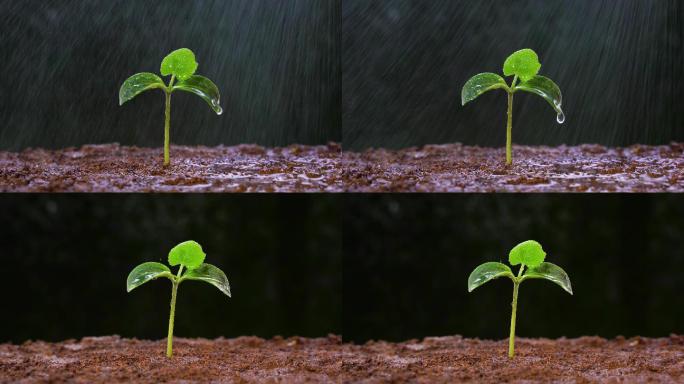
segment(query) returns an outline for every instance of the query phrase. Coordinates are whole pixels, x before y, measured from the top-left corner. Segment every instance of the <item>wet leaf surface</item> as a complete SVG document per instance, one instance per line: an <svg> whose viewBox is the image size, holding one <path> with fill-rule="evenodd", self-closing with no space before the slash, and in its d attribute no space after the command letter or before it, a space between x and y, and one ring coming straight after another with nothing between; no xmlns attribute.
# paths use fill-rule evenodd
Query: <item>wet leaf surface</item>
<svg viewBox="0 0 684 384"><path fill-rule="evenodd" d="M571 295L573 294L571 282L569 277L565 271L561 267L549 262L543 262L539 266L527 270L524 275L524 279L544 279L552 282L558 285Z"/></svg>
<svg viewBox="0 0 684 384"><path fill-rule="evenodd" d="M207 102L207 103L219 116L224 112L220 104L220 93L218 87L209 79L203 76L197 75L193 75L173 86L173 90L179 90L192 93L200 97Z"/></svg>
<svg viewBox="0 0 684 384"><path fill-rule="evenodd" d="M508 89L508 85L502 77L494 73L480 73L470 78L463 87L461 93L461 103L464 105L480 96L482 94L491 90L498 89Z"/></svg>
<svg viewBox="0 0 684 384"><path fill-rule="evenodd" d="M145 262L135 267L129 274L127 280L127 291L129 292L141 285L158 278L163 277L172 278L173 276L169 268L162 264L157 262Z"/></svg>
<svg viewBox="0 0 684 384"><path fill-rule="evenodd" d="M478 287L494 279L497 279L501 277L508 277L514 280L514 275L509 266L502 263L496 262L487 262L480 265L474 269L469 276L468 281L468 291L471 292Z"/></svg>
<svg viewBox="0 0 684 384"><path fill-rule="evenodd" d="M193 280L206 282L216 287L223 293L229 297L231 297L231 292L229 282L227 277L223 271L217 267L211 264L205 263L195 269L190 270L183 276L183 280Z"/></svg>

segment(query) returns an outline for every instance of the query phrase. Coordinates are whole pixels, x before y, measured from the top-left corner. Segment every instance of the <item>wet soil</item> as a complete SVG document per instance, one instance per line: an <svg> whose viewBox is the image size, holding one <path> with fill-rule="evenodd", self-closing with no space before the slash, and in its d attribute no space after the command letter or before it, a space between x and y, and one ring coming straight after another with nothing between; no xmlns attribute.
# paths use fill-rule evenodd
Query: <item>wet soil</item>
<svg viewBox="0 0 684 384"><path fill-rule="evenodd" d="M203 147L171 146L171 166L162 167L162 149L157 149L122 146L116 144L92 145L60 150L28 149L18 153L0 151L0 191L33 192L331 192L342 191L343 185L338 181L340 148L338 144L332 143L326 146L310 146L296 145L280 148L269 148L253 145Z"/></svg>
<svg viewBox="0 0 684 384"><path fill-rule="evenodd" d="M342 163L344 184L347 191L356 192L684 192L684 143L674 143L664 146L652 146L636 145L624 148L610 148L598 145L547 147L513 146L513 165L508 167L504 165L505 154L503 148L486 148L453 144L416 147L393 151L382 149L373 149L358 153L343 153Z"/></svg>
<svg viewBox="0 0 684 384"><path fill-rule="evenodd" d="M306 382L363 383L405 382L418 383L443 383L466 382L489 383L514 382L600 383L636 382L684 383L684 336L655 339L639 338L605 340L597 337L584 337L576 339L517 339L516 357L512 360L507 359L507 341L464 339L459 336L428 338L400 343L371 342L361 345L343 343L338 336L330 335L326 338L311 339L295 337L285 339L278 337L268 340L252 337L210 340L176 338L174 344L174 358L168 359L164 356L165 342L124 339L114 336L69 340L61 343L29 342L20 345L0 344L0 382L88 382L99 383L126 382L224 382L229 383L262 382L302 383Z"/></svg>
<svg viewBox="0 0 684 384"><path fill-rule="evenodd" d="M129 147L116 144L92 145L61 150L28 149L18 153L0 151L0 191L35 192L602 192L684 192L684 142L662 146L636 145L624 148L611 148L595 145L548 147L513 146L514 165L504 166L504 149L466 146L460 144L430 145L399 150L371 149L364 152L342 152L338 144L332 143L326 146L308 146L296 145L280 148L267 148L254 145L207 147L171 146L172 165L168 167L161 166L161 149Z"/></svg>

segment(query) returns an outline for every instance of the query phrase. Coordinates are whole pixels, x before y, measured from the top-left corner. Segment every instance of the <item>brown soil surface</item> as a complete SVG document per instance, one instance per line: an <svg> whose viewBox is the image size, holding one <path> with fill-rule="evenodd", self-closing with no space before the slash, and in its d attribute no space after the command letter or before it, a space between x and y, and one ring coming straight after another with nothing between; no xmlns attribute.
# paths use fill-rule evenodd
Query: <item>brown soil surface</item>
<svg viewBox="0 0 684 384"><path fill-rule="evenodd" d="M432 145L397 150L373 149L362 152L341 152L339 145L332 143L326 146L310 146L294 145L282 148L266 148L254 145L199 147L171 146L172 166L161 167L161 149L120 146L116 144L92 145L61 150L28 149L18 153L0 151L0 191L33 192L358 192L684 192L684 143L676 143L666 146L651 146L637 145L625 148L609 148L597 145L546 147L513 146L514 165L508 167L503 164L504 152L503 148L483 148L458 144Z"/></svg>
<svg viewBox="0 0 684 384"><path fill-rule="evenodd" d="M308 382L419 383L442 383L465 382L488 383L515 382L599 383L684 383L684 336L655 339L639 338L606 340L598 337L585 337L577 339L517 339L516 357L512 360L507 359L507 341L489 341L463 338L459 336L428 338L400 343L374 342L358 345L342 343L339 337L331 335L326 338L310 339L296 337L284 339L278 337L268 340L252 337L210 340L176 338L174 344L174 358L168 359L164 356L165 342L122 339L116 336L69 340L61 343L27 342L21 345L0 344L0 381L7 382L161 382L273 382L296 383Z"/></svg>
<svg viewBox="0 0 684 384"><path fill-rule="evenodd" d="M545 147L513 146L513 165L509 167L504 166L505 153L503 148L488 148L465 146L460 144L430 145L393 151L381 149L373 149L358 153L344 153L342 162L345 190L353 192L684 192L684 143L674 143L667 146L651 146L637 145L625 148L609 148L597 145Z"/></svg>
<svg viewBox="0 0 684 384"><path fill-rule="evenodd" d="M337 181L340 151L339 145L332 143L326 146L310 146L294 145L282 148L266 148L254 145L243 145L228 147L198 147L172 146L170 150L171 162L170 167L162 167L162 149L129 147L116 144L94 145L58 150L28 149L18 153L0 151L0 191L31 192L324 192L342 191L342 185Z"/></svg>

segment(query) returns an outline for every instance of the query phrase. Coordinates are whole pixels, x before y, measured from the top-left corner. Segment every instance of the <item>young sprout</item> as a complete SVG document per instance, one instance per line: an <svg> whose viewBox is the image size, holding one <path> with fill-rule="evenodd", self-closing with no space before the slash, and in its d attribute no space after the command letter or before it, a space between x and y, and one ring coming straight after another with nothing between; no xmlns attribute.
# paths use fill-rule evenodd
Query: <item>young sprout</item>
<svg viewBox="0 0 684 384"><path fill-rule="evenodd" d="M160 77L153 73L138 73L125 80L120 89L119 96L119 104L122 105L144 91L155 89L161 89L165 94L165 118L164 141L164 167L170 164L169 154L170 134L171 94L177 90L193 93L204 99L217 114L221 115L223 111L220 105L220 95L217 86L208 78L194 74L198 66L193 52L185 47L172 52L162 60L160 71L163 76L171 76L167 86Z"/></svg>
<svg viewBox="0 0 684 384"><path fill-rule="evenodd" d="M557 114L557 123L562 124L566 118L561 108L562 98L560 89L551 79L537 74L541 66L536 53L530 49L522 49L509 56L504 63L503 70L504 76L514 76L509 86L500 75L493 73L480 73L470 78L462 88L461 98L462 106L488 91L495 89L504 89L508 95L507 129L506 150L506 165L512 164L511 150L512 140L512 120L513 96L515 92L520 91L529 92L541 96L553 107Z"/></svg>
<svg viewBox="0 0 684 384"><path fill-rule="evenodd" d="M169 322L168 326L167 349L166 353L168 357L172 357L172 345L175 310L178 286L185 280L194 280L203 281L213 285L229 297L231 297L229 282L224 272L217 267L203 262L206 256L199 244L194 241L185 241L172 248L168 256L168 261L171 266L180 265L175 276L166 265L155 262L146 262L139 265L130 272L127 279L127 292L131 291L144 283L162 277L168 278L172 285Z"/></svg>
<svg viewBox="0 0 684 384"><path fill-rule="evenodd" d="M514 265L521 265L517 276L513 274L512 270L505 264L497 262L487 262L475 268L468 278L468 288L469 292L491 280L501 277L509 277L513 282L514 286L513 291L512 310L509 343L509 358L514 357L514 345L518 291L521 283L528 279L545 279L557 284L569 293L573 295L570 279L564 270L555 264L544 262L546 254L539 243L533 240L528 240L517 245L509 252L509 264Z"/></svg>

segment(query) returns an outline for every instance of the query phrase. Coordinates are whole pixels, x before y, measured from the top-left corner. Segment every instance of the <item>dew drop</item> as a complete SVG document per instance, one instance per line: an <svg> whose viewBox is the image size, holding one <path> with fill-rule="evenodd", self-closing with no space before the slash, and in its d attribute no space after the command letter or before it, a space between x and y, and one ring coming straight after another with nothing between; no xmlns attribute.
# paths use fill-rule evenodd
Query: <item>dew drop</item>
<svg viewBox="0 0 684 384"><path fill-rule="evenodd" d="M212 107L213 105L215 112L218 114L216 115L221 115L223 112L223 110L219 104L219 101L216 99L212 99L211 101Z"/></svg>
<svg viewBox="0 0 684 384"><path fill-rule="evenodd" d="M564 123L565 119L565 116L563 112L561 112L557 114L557 122L560 124Z"/></svg>

